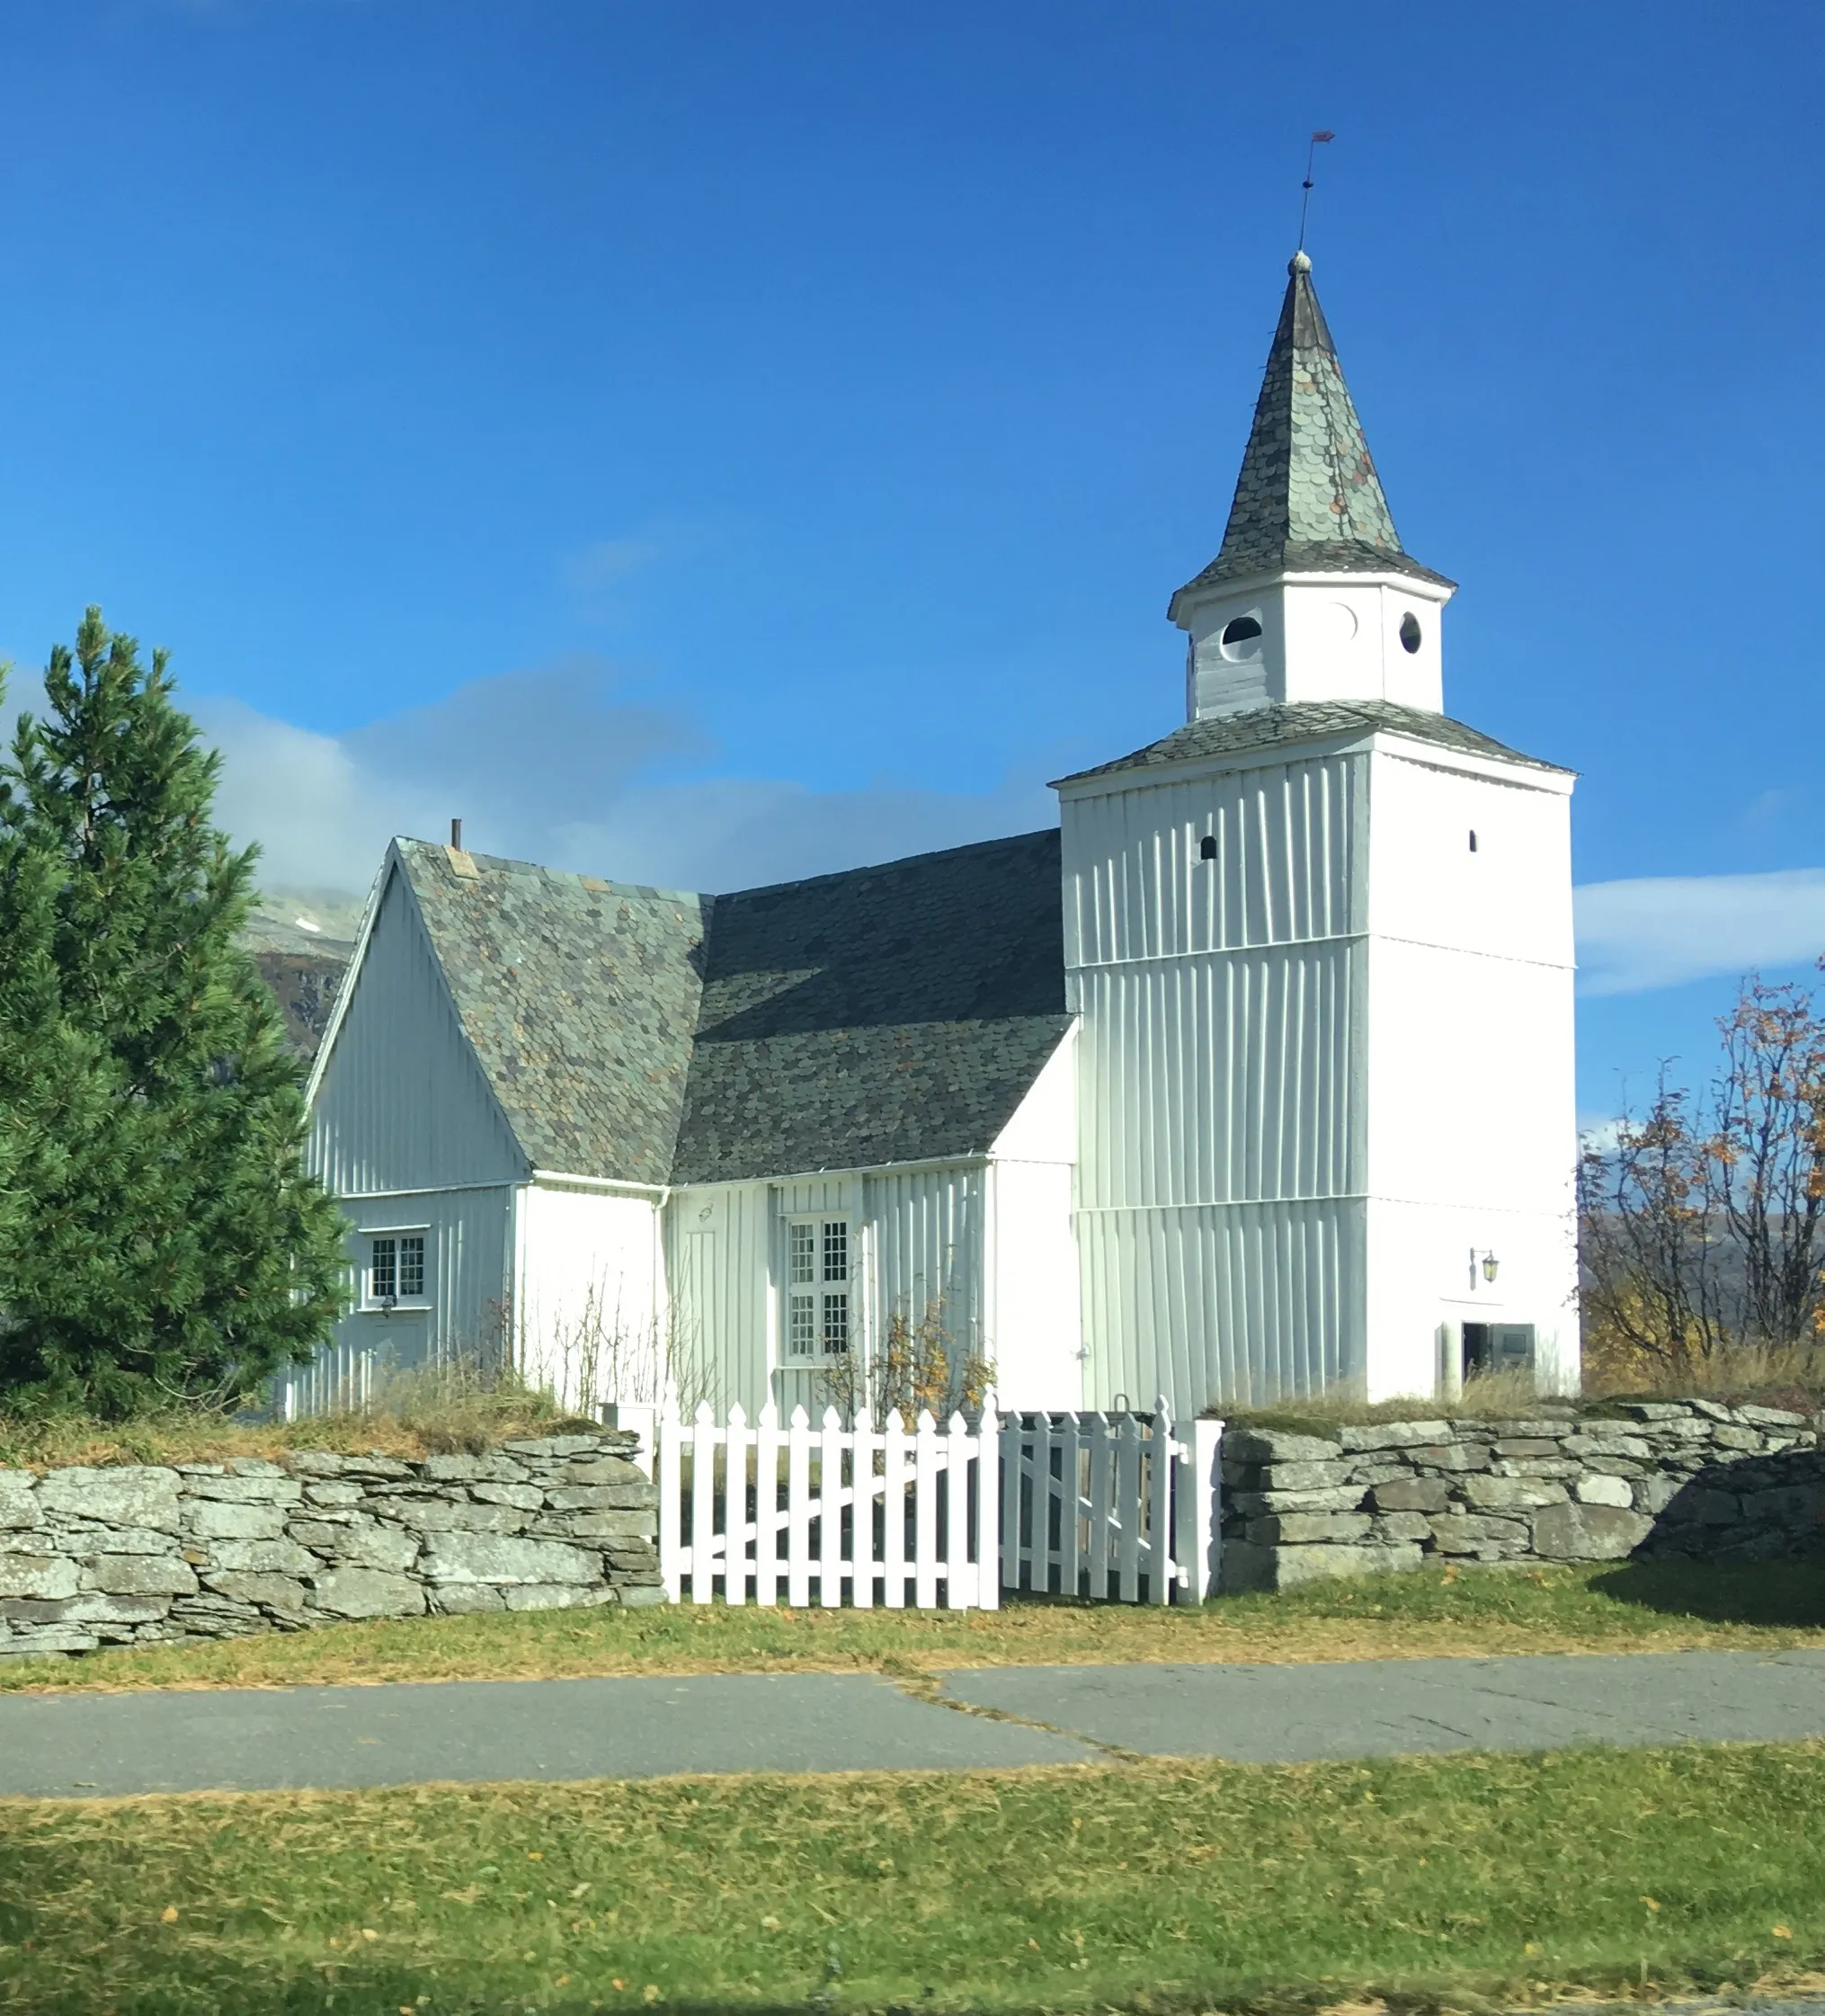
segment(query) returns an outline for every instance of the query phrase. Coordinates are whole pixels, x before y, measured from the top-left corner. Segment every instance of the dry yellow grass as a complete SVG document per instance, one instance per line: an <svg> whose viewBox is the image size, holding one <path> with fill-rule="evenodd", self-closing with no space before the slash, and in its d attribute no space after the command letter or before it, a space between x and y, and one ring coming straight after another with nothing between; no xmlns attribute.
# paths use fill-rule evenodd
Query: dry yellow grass
<svg viewBox="0 0 1825 2016"><path fill-rule="evenodd" d="M400 1378L383 1387L371 1405L293 1423L255 1420L182 1408L117 1424L72 1414L26 1418L0 1413L0 1466L41 1470L66 1466L220 1461L237 1457L278 1460L289 1451L317 1450L416 1458L438 1453L477 1452L514 1436L548 1433L562 1424L589 1430L592 1422L567 1423L550 1397L506 1377L483 1375L458 1366Z"/></svg>
<svg viewBox="0 0 1825 2016"><path fill-rule="evenodd" d="M1800 1744L1260 1766L1153 1760L1117 1769L463 1787L119 1801L0 1802L0 2008L43 2016L303 2016L307 2011L407 2016L594 2016L615 2009L1000 2012L1256 2012L1487 2010L1593 1996L1794 1990L1825 1962L1825 1749Z"/></svg>
<svg viewBox="0 0 1825 2016"><path fill-rule="evenodd" d="M1825 1564L1708 1566L1672 1565L1430 1572L1313 1584L1280 1595L1237 1595L1184 1610L1024 1599L996 1611L875 1611L678 1606L623 1612L611 1609L388 1620L213 1644L105 1652L80 1660L0 1664L0 1689L108 1690L316 1685L521 1678L871 1670L909 1678L961 1665L1268 1662L1825 1646Z"/></svg>
<svg viewBox="0 0 1825 2016"><path fill-rule="evenodd" d="M549 1395L529 1388L514 1377L461 1361L391 1381L369 1405L291 1423L182 1409L116 1424L77 1414L28 1418L0 1412L0 1466L41 1470L68 1465L218 1461L240 1456L278 1460L290 1450L318 1450L409 1458L481 1450L507 1438L592 1422L569 1423ZM1591 1376L1580 1405L1598 1408L1611 1396L1713 1397L1812 1410L1825 1405L1825 1351L1741 1350L1688 1368L1610 1364ZM1233 1422L1296 1426L1323 1432L1345 1422L1382 1422L1447 1416L1522 1419L1542 1404L1528 1379L1515 1373L1473 1377L1456 1401L1415 1394L1370 1404L1345 1387L1269 1408L1215 1409Z"/></svg>

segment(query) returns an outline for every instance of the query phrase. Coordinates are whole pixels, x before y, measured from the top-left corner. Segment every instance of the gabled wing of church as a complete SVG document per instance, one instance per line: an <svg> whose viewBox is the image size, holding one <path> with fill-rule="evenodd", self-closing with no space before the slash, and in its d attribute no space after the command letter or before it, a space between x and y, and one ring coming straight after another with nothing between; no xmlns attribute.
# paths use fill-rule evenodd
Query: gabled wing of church
<svg viewBox="0 0 1825 2016"><path fill-rule="evenodd" d="M367 1353L400 1364L471 1351L479 1339L574 1388L585 1347L652 1398L687 1356L699 1383L757 1408L788 1374L794 1396L815 1400L820 1373L896 1320L940 1323L963 1355L982 1352L986 1300L1007 1288L1010 1331L1045 1322L1070 1288L1057 1327L1076 1333L1068 1218L1069 1121L1033 1128L1033 1105L1069 1107L1070 1085L1055 1064L1073 1026L1064 1002L1056 829L717 897L630 886L416 841L395 842L312 1087L316 1164L353 1217L360 1305L343 1323L334 1366L300 1387L299 1404L315 1404ZM791 1298L775 1295L797 1224L841 1246L844 1287L818 1283L815 1334L790 1338ZM988 1257L997 1203L1063 1178L1065 1191L1047 1209L1055 1233ZM380 1307L372 1254L403 1235L425 1241L423 1295ZM1028 1152L997 1180L995 1148L1025 1111ZM1023 1282L1028 1253L1042 1254L1046 1280Z"/></svg>

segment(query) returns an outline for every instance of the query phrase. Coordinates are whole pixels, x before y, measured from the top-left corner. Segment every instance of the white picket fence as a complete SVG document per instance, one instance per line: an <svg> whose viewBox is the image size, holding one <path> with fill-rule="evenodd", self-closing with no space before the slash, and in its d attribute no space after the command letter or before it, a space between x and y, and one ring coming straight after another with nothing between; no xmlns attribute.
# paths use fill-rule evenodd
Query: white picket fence
<svg viewBox="0 0 1825 2016"><path fill-rule="evenodd" d="M663 1411L652 1428L662 1574L670 1601L904 1608L997 1608L1002 1588L1153 1603L1200 1601L1215 1585L1218 1422L1197 1421L1176 1432L1163 1400L1152 1415L1069 1414L998 1416L992 1396L974 1427L958 1413L942 1425L922 1411L910 1431L894 1412L877 1428L865 1410L847 1427L832 1407L815 1427L801 1405L784 1427L770 1404L752 1426L739 1405L720 1423L706 1404L689 1423Z"/></svg>
<svg viewBox="0 0 1825 2016"><path fill-rule="evenodd" d="M784 1429L770 1404L752 1428L739 1405L719 1425L706 1404L690 1423L662 1414L656 1429L661 1568L671 1601L743 1603L899 1608L996 1608L999 1602L998 1422L991 1402L974 1431L957 1413L942 1428L923 1411L909 1432L895 1412L877 1428L864 1410L847 1429L832 1407L815 1429L804 1406L796 1407Z"/></svg>
<svg viewBox="0 0 1825 2016"><path fill-rule="evenodd" d="M1197 1419L1176 1432L1163 1396L1153 1412L1030 1414L1004 1417L1002 1428L1002 1577L1004 1588L1129 1602L1197 1604L1215 1587L1221 1422Z"/></svg>

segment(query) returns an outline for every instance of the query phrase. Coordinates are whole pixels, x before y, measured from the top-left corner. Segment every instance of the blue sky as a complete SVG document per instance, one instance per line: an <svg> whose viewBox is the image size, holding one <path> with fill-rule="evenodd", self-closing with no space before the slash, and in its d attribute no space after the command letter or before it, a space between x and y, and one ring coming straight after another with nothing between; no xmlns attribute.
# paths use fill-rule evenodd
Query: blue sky
<svg viewBox="0 0 1825 2016"><path fill-rule="evenodd" d="M1577 870L1587 897L1581 1098L1598 1114L1669 1053L1701 1069L1737 971L1795 971L1825 940L1821 832L1820 174L1812 139L1825 20L1816 4L1234 5L1200 0L63 0L1 15L0 625L20 690L85 602L174 654L188 699L227 757L224 813L289 885L361 886L389 830L436 833L459 811L473 845L634 879L723 888L1020 829L1051 816L1044 779L1142 743L1179 718L1182 651L1164 600L1215 550L1295 230L1305 133L1328 125L1310 237L1319 286L1408 549L1463 584L1445 631L1450 710L1520 747L1578 767Z"/></svg>

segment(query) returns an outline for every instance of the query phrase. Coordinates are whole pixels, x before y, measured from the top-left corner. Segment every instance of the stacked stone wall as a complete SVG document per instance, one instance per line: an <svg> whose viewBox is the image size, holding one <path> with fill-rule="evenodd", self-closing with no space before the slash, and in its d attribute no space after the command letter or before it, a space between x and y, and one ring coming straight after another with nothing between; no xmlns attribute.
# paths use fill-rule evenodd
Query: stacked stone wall
<svg viewBox="0 0 1825 2016"><path fill-rule="evenodd" d="M1279 1590L1316 1578L1406 1569L1447 1561L1524 1564L1672 1557L1735 1562L1825 1551L1825 1416L1696 1401L1613 1404L1600 1415L1542 1402L1535 1419L1499 1421L1460 1418L1345 1426L1321 1433L1233 1427L1222 1441L1223 1587Z"/></svg>
<svg viewBox="0 0 1825 2016"><path fill-rule="evenodd" d="M404 1459L299 1451L282 1460L0 1471L0 1658L90 1652L104 1646L159 1643L302 1628L353 1619L661 1601L655 1489L637 1465L638 1437L623 1430L512 1441L490 1453Z"/></svg>

